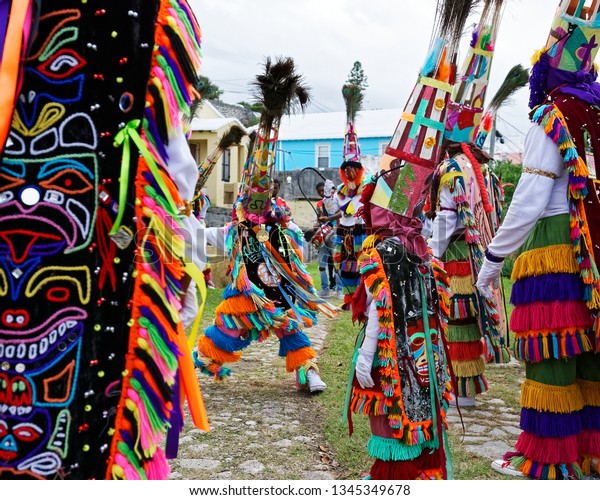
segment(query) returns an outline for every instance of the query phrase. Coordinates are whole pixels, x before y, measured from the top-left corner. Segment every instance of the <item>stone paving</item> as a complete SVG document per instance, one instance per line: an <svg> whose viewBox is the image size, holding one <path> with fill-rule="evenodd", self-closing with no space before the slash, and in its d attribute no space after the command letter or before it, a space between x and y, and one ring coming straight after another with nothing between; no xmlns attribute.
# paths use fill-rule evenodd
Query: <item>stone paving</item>
<svg viewBox="0 0 600 500"><path fill-rule="evenodd" d="M335 460L326 446L322 444L322 423L316 415L318 404L316 400L319 396L296 390L294 374L286 373L284 360L278 357L278 340L271 338L264 342L250 346L245 352L241 361L231 365L233 372L230 378L219 383L199 373L199 379L212 431L207 433L192 428L190 416L186 414L186 426L180 442L178 458L171 461L171 479L282 479L334 479ZM326 334L325 321L308 331L315 350L319 352Z"/></svg>
<svg viewBox="0 0 600 500"><path fill-rule="evenodd" d="M449 426L448 433L460 436L466 450L480 457L491 460L501 458L507 451L511 451L521 431L519 426L520 414L520 407L509 408L503 399L490 397L495 388L491 387L487 394L477 397L475 407L460 407L460 416L456 406L451 406L448 411L447 420ZM488 365L485 370L513 370L519 373L523 370L518 361L514 360L504 365ZM516 386L513 390L518 391L520 386Z"/></svg>
<svg viewBox="0 0 600 500"><path fill-rule="evenodd" d="M228 380L217 382L203 375L198 375L212 431L207 434L192 427L189 414L186 419L186 427L181 439L178 458L171 461L171 479L336 479L337 462L334 453L324 443L321 419L317 418L319 396L296 390L294 374L286 373L284 360L278 357L278 342L274 338L247 348L240 362L232 365L233 373ZM451 407L448 412L449 434L459 436L460 445L467 451L487 460L499 458L513 446L519 434L519 407L511 408L501 399L493 397L493 390L478 398L475 407L461 408L462 422L456 407ZM328 322L324 321L308 332L317 353L321 348L326 335ZM523 369L517 361L505 365L489 367L489 370L509 370L519 376Z"/></svg>

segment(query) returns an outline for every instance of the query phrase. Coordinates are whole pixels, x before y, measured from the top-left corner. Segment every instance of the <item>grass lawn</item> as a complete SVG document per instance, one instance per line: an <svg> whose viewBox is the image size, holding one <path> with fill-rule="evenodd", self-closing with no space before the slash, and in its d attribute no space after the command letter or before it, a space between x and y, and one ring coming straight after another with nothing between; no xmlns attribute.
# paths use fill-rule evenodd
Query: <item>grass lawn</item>
<svg viewBox="0 0 600 500"><path fill-rule="evenodd" d="M333 320L319 319L327 325L329 332L318 360L321 371L325 374L328 389L319 396L324 422L324 437L335 456L335 460L339 465L336 472L339 479L356 479L369 470L373 460L367 454L366 446L370 435L368 418L360 415L353 415L354 430L353 435L349 437L348 424L342 424L343 409L350 365L358 332L358 326L352 324L350 312L345 312ZM484 479L504 479L491 470L489 460L466 451L461 435L455 433L449 435L450 445L455 479L475 480ZM488 365L486 376L490 387L494 387L494 396L482 395L483 399L492 397L504 400L507 408L519 409L519 372L507 370ZM215 309L221 301L222 289L208 290L207 302L201 324L201 331L213 322ZM320 280L318 270L318 264L315 260L308 265L308 269L314 279L316 289L320 289ZM510 295L511 281L504 278L508 316L512 308L508 301Z"/></svg>

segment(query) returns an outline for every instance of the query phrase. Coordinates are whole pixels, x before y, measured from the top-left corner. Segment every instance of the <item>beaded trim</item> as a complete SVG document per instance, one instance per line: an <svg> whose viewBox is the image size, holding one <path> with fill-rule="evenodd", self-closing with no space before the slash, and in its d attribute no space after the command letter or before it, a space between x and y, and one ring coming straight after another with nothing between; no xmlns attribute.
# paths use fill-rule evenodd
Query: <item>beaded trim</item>
<svg viewBox="0 0 600 500"><path fill-rule="evenodd" d="M558 178L558 176L552 173L544 171L540 169L536 169L525 167L523 167L522 172L522 173L526 173L535 175L539 175L547 177L554 180Z"/></svg>

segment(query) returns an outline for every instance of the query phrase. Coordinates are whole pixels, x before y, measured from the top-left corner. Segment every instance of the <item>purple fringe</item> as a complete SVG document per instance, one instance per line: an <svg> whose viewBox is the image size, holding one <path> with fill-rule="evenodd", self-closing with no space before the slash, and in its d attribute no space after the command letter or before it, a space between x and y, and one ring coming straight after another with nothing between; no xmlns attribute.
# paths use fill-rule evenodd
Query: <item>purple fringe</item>
<svg viewBox="0 0 600 500"><path fill-rule="evenodd" d="M470 46L475 49L478 38L478 31L479 30L475 29L472 34L472 36Z"/></svg>
<svg viewBox="0 0 600 500"><path fill-rule="evenodd" d="M184 426L184 417L179 404L174 404L169 420L171 425L167 432L165 451L166 459L172 459L177 458L178 452L179 438ZM174 394L177 395L180 393L180 389L179 372L175 379L174 390Z"/></svg>
<svg viewBox="0 0 600 500"><path fill-rule="evenodd" d="M528 277L517 280L513 285L510 301L513 305L521 305L536 302L570 301L575 300L584 300L585 294L585 286L579 275L564 273L555 273L545 275Z"/></svg>
<svg viewBox="0 0 600 500"><path fill-rule="evenodd" d="M166 148L161 139L161 137L156 124L154 115L149 107L146 107L144 113L146 120L147 129L146 133L154 139L152 142L161 158L165 159L169 157L168 156Z"/></svg>
<svg viewBox="0 0 600 500"><path fill-rule="evenodd" d="M160 396L147 381L146 376L142 371L138 369L134 369L132 373L134 378L139 382L142 387L152 406L155 410L162 420L166 419L168 415L164 402Z"/></svg>
<svg viewBox="0 0 600 500"><path fill-rule="evenodd" d="M582 428L588 430L600 430L600 407L590 406L585 406L581 412Z"/></svg>
<svg viewBox="0 0 600 500"><path fill-rule="evenodd" d="M187 88L186 81L184 77L181 73L178 63L173 59L167 50L163 47L158 47L161 54L166 60L169 67L173 73L177 82L178 87L185 93L185 89Z"/></svg>
<svg viewBox="0 0 600 500"><path fill-rule="evenodd" d="M550 67L548 53L543 53L537 63L533 65L530 74L529 82L530 92L529 107L532 109L543 103L547 95L546 81Z"/></svg>
<svg viewBox="0 0 600 500"><path fill-rule="evenodd" d="M580 412L566 414L547 412L543 412L527 408L521 408L521 429L536 436L546 438L561 438L576 435L582 431L582 420Z"/></svg>
<svg viewBox="0 0 600 500"><path fill-rule="evenodd" d="M168 349L172 352L178 356L182 356L176 343L170 340L166 330L150 309L146 306L140 306L140 316L148 319L158 331L162 339L166 344Z"/></svg>

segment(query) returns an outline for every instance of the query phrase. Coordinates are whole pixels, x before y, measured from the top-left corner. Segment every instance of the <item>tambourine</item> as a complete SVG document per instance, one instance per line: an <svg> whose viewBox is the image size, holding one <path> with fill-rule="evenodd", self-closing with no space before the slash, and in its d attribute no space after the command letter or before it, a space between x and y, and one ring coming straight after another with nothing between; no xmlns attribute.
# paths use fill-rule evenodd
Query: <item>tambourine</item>
<svg viewBox="0 0 600 500"><path fill-rule="evenodd" d="M333 227L329 225L323 225L316 230L314 236L310 239L310 243L318 250L328 241L328 239L332 237L334 233Z"/></svg>

